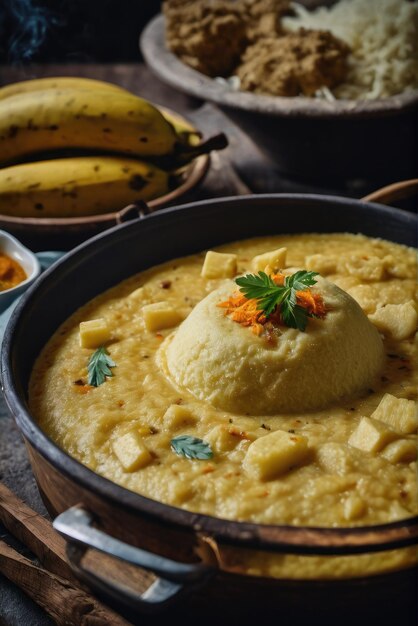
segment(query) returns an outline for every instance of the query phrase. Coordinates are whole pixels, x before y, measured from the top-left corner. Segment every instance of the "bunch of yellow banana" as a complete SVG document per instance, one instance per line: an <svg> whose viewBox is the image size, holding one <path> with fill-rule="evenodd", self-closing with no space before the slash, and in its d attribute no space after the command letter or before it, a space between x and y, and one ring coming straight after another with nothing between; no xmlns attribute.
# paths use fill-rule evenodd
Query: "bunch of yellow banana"
<svg viewBox="0 0 418 626"><path fill-rule="evenodd" d="M61 217L99 214L119 209L138 199L148 200L166 194L169 189L169 173L148 160L163 160L184 153L193 158L197 135L192 128L174 118L168 113L163 113L149 102L115 85L91 79L59 77L26 81L0 88L0 186L0 214L24 217ZM82 156L36 160L44 151L53 151L54 157L64 150L82 150Z"/></svg>

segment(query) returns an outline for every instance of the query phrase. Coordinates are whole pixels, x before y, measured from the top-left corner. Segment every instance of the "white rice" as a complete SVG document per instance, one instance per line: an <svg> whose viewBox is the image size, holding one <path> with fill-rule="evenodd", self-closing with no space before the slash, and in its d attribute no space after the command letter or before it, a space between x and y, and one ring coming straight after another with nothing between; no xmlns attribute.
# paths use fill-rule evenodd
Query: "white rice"
<svg viewBox="0 0 418 626"><path fill-rule="evenodd" d="M297 16L283 19L282 25L290 31L295 31L302 27L310 29L328 30L348 44L352 51L348 58L349 70L345 82L330 91L319 90L316 96L320 98L332 99L333 96L340 99L373 99L386 97L418 89L418 1L398 0L341 0L330 8L322 7L312 12L295 2L292 6Z"/></svg>

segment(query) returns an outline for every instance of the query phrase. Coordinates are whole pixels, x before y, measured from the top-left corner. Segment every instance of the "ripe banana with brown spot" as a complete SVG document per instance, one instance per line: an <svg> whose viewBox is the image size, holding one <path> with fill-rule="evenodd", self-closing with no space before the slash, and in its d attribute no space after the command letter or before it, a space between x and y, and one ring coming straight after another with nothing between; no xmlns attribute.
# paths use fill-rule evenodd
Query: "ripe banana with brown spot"
<svg viewBox="0 0 418 626"><path fill-rule="evenodd" d="M162 156L174 153L178 137L173 127L155 106L143 99L133 95L102 90L64 89L46 89L46 90L17 94L0 101L0 164L27 157L34 152L67 148L78 148L128 153L137 156Z"/></svg>
<svg viewBox="0 0 418 626"><path fill-rule="evenodd" d="M0 100L16 95L24 93L31 93L49 89L87 89L101 91L110 91L120 93L130 94L130 92L115 84L90 78L78 77L59 76L57 77L47 77L22 81L7 85L0 88Z"/></svg>
<svg viewBox="0 0 418 626"><path fill-rule="evenodd" d="M49 89L70 89L98 91L100 92L107 91L131 95L135 97L132 93L116 84L84 77L75 77L59 76L57 77L48 77L28 80L10 84L0 88L0 101L12 96L24 93L30 93L42 91ZM195 146L199 141L199 133L194 127L182 118L172 113L164 108L159 109L165 118L174 128L177 134L181 137L187 137Z"/></svg>
<svg viewBox="0 0 418 626"><path fill-rule="evenodd" d="M0 214L22 217L73 217L99 214L116 211L133 202L140 199L148 201L168 192L168 174L151 164L128 158L105 156L103 157L83 157L58 159L22 164L0 169Z"/></svg>

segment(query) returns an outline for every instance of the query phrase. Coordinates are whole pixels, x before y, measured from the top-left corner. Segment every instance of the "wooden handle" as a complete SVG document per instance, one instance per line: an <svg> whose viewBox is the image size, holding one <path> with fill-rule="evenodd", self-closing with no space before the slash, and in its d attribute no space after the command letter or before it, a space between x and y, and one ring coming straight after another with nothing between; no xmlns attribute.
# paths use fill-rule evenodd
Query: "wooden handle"
<svg viewBox="0 0 418 626"><path fill-rule="evenodd" d="M66 626L97 626L101 624L110 624L114 626L129 626L128 622L110 609L106 607L78 586L34 564L13 549L4 542L0 540L0 570L8 579L16 584L52 617L56 624Z"/></svg>
<svg viewBox="0 0 418 626"><path fill-rule="evenodd" d="M36 555L45 568L79 585L80 581L75 575L68 563L66 552L67 543L54 529L51 522L34 511L4 485L0 481L0 520L9 532ZM86 559L89 567L113 576L117 581L125 585L134 584L139 590L143 591L154 582L155 577L143 570L131 567L127 564L118 563L102 554L92 552Z"/></svg>
<svg viewBox="0 0 418 626"><path fill-rule="evenodd" d="M203 563L186 563L172 560L126 543L101 530L97 526L99 521L86 509L79 505L72 507L55 518L53 526L68 542L67 555L72 568L80 579L91 587L114 598L119 602L137 611L157 612L186 590L190 590L196 585L200 586L212 576L215 570ZM112 580L102 571L87 569L82 562L86 554L92 549L122 563L143 569L155 575L154 583L144 593L126 585L121 586L118 581Z"/></svg>
<svg viewBox="0 0 418 626"><path fill-rule="evenodd" d="M362 201L367 202L376 202L382 204L389 204L394 201L409 197L418 192L418 179L411 179L409 180L403 181L386 186L374 192L373 192L362 198Z"/></svg>

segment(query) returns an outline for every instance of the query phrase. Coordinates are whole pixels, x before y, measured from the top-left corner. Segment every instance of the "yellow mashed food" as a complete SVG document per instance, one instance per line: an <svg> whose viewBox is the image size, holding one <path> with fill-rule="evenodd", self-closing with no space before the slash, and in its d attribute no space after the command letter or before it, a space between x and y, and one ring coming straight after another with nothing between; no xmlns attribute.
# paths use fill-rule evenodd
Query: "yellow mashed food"
<svg viewBox="0 0 418 626"><path fill-rule="evenodd" d="M275 342L265 341L242 326L232 322L217 305L238 289L232 279L212 292L197 305L177 331L167 339L166 357L168 370L177 384L190 390L198 398L209 402L216 407L241 414L270 415L319 409L371 385L382 368L384 355L382 342L378 332L361 310L360 306L346 293L325 279L319 279L313 290L319 292L324 299L329 310L325 319L311 320L305 332L283 326Z"/></svg>
<svg viewBox="0 0 418 626"><path fill-rule="evenodd" d="M416 299L416 262L414 250L386 241L348 234L306 234L258 238L232 243L215 249L222 256L200 254L175 260L137 274L89 302L70 317L51 338L36 362L30 384L30 406L41 427L60 447L93 470L128 489L180 508L228 519L259 523L338 527L380 524L417 515L416 442L417 419L415 405L417 385L415 333L417 324ZM233 277L248 273L277 258L285 275L304 268L321 274L312 290L320 294L328 311L324 319L309 319L305 332L282 325L271 339L231 320L218 305L237 289ZM387 571L416 564L416 547L395 551L344 557L295 556L224 550L222 566L256 574L296 578L343 577ZM97 386L89 385L87 367L94 350L104 344L114 365L105 381ZM188 458L172 449L172 439L181 436L196 437L211 453L208 459Z"/></svg>

